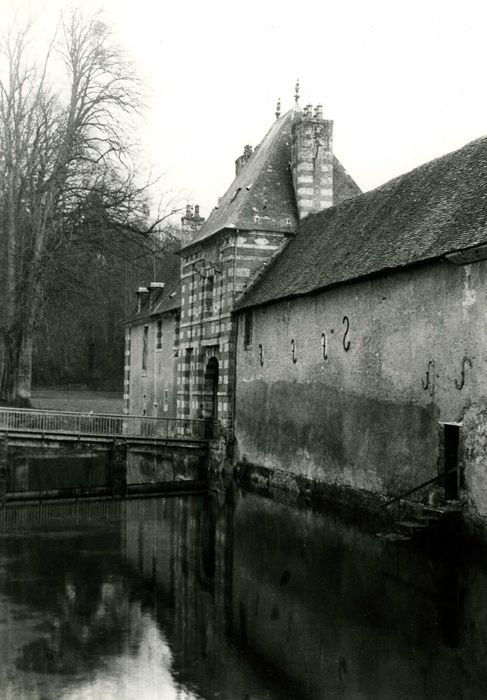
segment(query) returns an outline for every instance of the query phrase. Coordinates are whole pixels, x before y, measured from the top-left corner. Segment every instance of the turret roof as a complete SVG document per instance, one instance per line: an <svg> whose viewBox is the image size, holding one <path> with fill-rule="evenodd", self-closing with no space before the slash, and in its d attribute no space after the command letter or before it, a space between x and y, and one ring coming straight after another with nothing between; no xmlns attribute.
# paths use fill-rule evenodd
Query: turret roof
<svg viewBox="0 0 487 700"><path fill-rule="evenodd" d="M211 236L224 229L233 229L296 233L298 229L298 215L290 165L291 159L291 136L293 121L302 110L296 106L277 119L240 173L235 179L201 228L186 248ZM334 201L360 193L360 189L335 157L333 166L334 184Z"/></svg>
<svg viewBox="0 0 487 700"><path fill-rule="evenodd" d="M190 245L207 238L225 228L236 228L248 230L287 231L294 233L297 229L298 221L291 172L289 167L291 136L291 127L295 110L294 108L276 120L241 172L235 179L194 238Z"/></svg>

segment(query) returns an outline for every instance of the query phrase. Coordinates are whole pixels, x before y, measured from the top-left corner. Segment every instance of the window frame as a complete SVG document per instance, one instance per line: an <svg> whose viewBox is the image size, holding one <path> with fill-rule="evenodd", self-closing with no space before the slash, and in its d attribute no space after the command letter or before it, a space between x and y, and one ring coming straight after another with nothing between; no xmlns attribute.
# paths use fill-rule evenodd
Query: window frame
<svg viewBox="0 0 487 700"><path fill-rule="evenodd" d="M149 325L147 324L143 326L143 331L142 354L142 371L145 372L147 371L148 361L148 355L149 333Z"/></svg>
<svg viewBox="0 0 487 700"><path fill-rule="evenodd" d="M253 310L249 309L244 312L244 348L247 349L252 347L253 337Z"/></svg>
<svg viewBox="0 0 487 700"><path fill-rule="evenodd" d="M163 326L163 322L162 318L156 320L156 350L161 350L162 348L163 332L162 330Z"/></svg>

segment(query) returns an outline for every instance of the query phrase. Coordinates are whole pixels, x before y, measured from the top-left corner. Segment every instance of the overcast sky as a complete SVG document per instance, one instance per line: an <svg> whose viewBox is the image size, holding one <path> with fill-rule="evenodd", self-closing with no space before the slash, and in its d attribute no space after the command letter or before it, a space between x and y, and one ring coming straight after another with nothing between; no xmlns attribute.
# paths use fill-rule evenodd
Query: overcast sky
<svg viewBox="0 0 487 700"><path fill-rule="evenodd" d="M426 161L443 154L487 133L487 0L412 0L398 2L393 0L214 0L81 0L76 4L90 11L104 8L105 17L130 55L149 88L148 107L141 135L149 159L166 178L160 188L181 193L182 202L199 203L205 216L233 179L234 162L246 143L257 145L272 123L277 99L281 97L283 112L292 107L295 78L301 79L301 105L323 103L325 116L334 119L335 153L363 190L367 190ZM29 5L40 13L46 27L55 20L56 11L67 4L60 0L30 1ZM19 5L21 0L0 0L1 6Z"/></svg>

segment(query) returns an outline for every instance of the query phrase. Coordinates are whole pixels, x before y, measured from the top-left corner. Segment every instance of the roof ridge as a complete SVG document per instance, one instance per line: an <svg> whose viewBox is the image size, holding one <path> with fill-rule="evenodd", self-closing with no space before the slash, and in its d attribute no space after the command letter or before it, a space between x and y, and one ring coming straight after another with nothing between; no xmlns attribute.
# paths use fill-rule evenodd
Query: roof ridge
<svg viewBox="0 0 487 700"><path fill-rule="evenodd" d="M315 214L308 215L301 224L299 232L239 301L238 308L254 306L293 296L301 295L384 271L441 257L451 252L487 242L487 136L483 136L406 172L369 191Z"/></svg>

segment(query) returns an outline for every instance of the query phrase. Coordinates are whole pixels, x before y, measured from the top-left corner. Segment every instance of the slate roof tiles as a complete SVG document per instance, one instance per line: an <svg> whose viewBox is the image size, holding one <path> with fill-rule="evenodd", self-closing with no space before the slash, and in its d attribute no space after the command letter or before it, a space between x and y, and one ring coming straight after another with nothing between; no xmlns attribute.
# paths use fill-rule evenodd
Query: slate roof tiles
<svg viewBox="0 0 487 700"><path fill-rule="evenodd" d="M432 161L371 191L357 196L320 213L308 216L301 224L299 232L264 273L246 293L239 304L240 308L269 303L274 300L303 294L389 269L401 267L440 257L446 253L487 242L487 137L483 137L454 152Z"/></svg>
<svg viewBox="0 0 487 700"><path fill-rule="evenodd" d="M187 247L206 239L225 228L247 230L296 233L298 229L298 215L290 165L291 159L291 138L293 119L300 110L297 106L276 120L248 162L235 179L201 228ZM360 193L360 189L335 157L333 167L334 183L333 194L335 203Z"/></svg>

